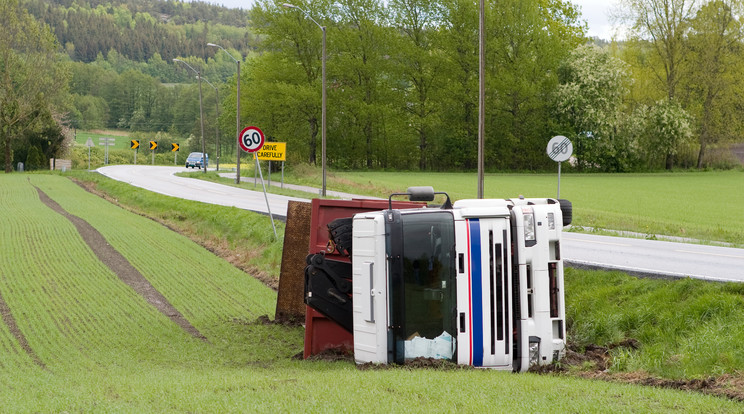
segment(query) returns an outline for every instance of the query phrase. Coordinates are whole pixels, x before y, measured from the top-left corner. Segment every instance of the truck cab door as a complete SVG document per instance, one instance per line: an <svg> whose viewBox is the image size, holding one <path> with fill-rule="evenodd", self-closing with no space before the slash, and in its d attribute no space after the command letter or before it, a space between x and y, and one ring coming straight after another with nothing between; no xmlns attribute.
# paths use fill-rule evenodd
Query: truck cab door
<svg viewBox="0 0 744 414"><path fill-rule="evenodd" d="M496 217L478 218L472 217L456 221L457 255L458 328L458 363L482 367L508 369L512 368L513 324L510 310L512 305L511 264L511 229L508 217Z"/></svg>

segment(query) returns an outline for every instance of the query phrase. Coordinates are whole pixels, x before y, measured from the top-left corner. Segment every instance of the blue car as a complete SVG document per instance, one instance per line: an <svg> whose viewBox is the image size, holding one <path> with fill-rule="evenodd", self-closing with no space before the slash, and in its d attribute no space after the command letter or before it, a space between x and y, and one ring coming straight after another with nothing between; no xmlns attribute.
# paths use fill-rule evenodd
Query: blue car
<svg viewBox="0 0 744 414"><path fill-rule="evenodd" d="M203 157L201 152L191 152L188 156L185 164L186 168L193 168L202 169L202 161ZM209 157L206 153L206 161L204 164L205 167L208 167Z"/></svg>

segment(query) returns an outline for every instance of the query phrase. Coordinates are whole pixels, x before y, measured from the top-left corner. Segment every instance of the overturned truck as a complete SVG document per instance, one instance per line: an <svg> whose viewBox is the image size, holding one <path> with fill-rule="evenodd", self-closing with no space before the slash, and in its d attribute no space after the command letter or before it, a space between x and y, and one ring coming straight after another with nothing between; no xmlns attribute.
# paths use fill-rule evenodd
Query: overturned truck
<svg viewBox="0 0 744 414"><path fill-rule="evenodd" d="M418 358L448 359L459 364L525 372L530 366L547 364L560 359L565 353L565 315L563 265L560 254L561 228L571 223L571 202L554 199L492 199L460 200L452 204L446 193L435 193L431 187L412 187L405 193L391 195L386 209L360 211L352 207L353 200L340 216L327 223L328 237L326 248L306 257L304 301L313 312L317 311L351 336L356 363L404 364L407 360ZM411 202L394 208L393 196L409 195ZM424 204L434 200L437 194L446 201L435 207Z"/></svg>

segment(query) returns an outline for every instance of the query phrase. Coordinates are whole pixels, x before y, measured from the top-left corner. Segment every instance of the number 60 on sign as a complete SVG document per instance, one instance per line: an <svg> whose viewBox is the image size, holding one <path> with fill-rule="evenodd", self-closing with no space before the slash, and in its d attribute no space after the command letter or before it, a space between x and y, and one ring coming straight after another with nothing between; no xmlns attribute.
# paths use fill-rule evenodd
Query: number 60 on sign
<svg viewBox="0 0 744 414"><path fill-rule="evenodd" d="M238 138L240 147L245 151L251 153L258 151L264 144L265 140L263 132L257 127L253 126L249 126L242 130Z"/></svg>

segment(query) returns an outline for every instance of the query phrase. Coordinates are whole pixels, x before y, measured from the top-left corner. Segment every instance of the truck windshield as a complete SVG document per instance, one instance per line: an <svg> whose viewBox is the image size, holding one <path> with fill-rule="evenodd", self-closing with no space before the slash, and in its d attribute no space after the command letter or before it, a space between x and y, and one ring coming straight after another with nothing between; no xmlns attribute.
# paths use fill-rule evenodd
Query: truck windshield
<svg viewBox="0 0 744 414"><path fill-rule="evenodd" d="M452 359L455 349L456 279L454 264L454 219L449 211L401 214L402 233L403 299L404 297L402 333L397 339L399 349L403 345L405 360L419 357L445 359Z"/></svg>

